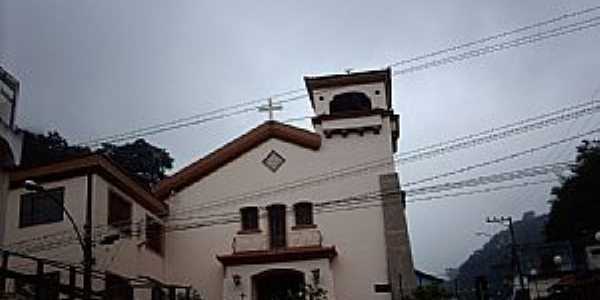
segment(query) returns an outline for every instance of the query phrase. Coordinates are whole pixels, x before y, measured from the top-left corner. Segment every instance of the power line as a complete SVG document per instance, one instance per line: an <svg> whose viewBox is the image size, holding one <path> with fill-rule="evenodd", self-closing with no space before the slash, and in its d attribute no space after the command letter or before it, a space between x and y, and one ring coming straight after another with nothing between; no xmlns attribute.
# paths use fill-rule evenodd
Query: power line
<svg viewBox="0 0 600 300"><path fill-rule="evenodd" d="M104 143L112 143L140 137L147 136L200 124L252 111L254 109L239 110L234 113L224 113L230 110L256 104L271 98L287 96L302 92L304 88L298 88L273 95L220 108L208 112L196 114L117 134L106 136L80 143L78 145L98 146ZM507 42L485 47L442 59L432 61L405 69L395 71L393 75L398 75L422 70L441 65L459 61L506 49L528 44L553 37L578 31L597 26L597 24L566 30L572 27L590 22L593 18L583 22L574 23ZM387 66L394 67L455 51L486 42L554 23L567 19L580 16L598 10L600 6L589 8L565 14L543 21L476 40L400 61ZM282 100L275 103L286 103L308 97L305 93L303 95ZM558 34L547 35L554 32ZM219 114L217 117L212 115Z"/></svg>
<svg viewBox="0 0 600 300"><path fill-rule="evenodd" d="M420 151L413 154L401 154L396 160L400 163L407 163L430 158L451 152L506 138L517 135L523 134L533 130L541 129L567 121L579 118L600 111L600 101L594 101L595 105L590 107L586 107L575 111L562 114L552 117L540 120L517 127L510 128L500 131L496 130L487 135L477 136L471 139L459 139L459 142L453 143L443 144L437 147L432 147L432 149Z"/></svg>
<svg viewBox="0 0 600 300"><path fill-rule="evenodd" d="M527 118L514 122L482 131L472 134L468 134L464 136L441 142L417 148L412 150L399 153L399 155L406 155L411 154L415 152L421 152L428 149L442 146L446 144L456 143L457 142L496 132L502 130L521 125L560 114L573 110L578 109L596 104L600 104L600 100L595 100L596 98L592 96L591 101L587 101L579 104L568 106L563 108L539 115L532 117Z"/></svg>
<svg viewBox="0 0 600 300"><path fill-rule="evenodd" d="M600 111L600 104L592 107L585 107L578 110L523 124L521 126L509 128L503 131L492 131L489 135L477 136L470 140L462 140L458 143L445 145L440 147L405 156L401 156L395 159L396 163L404 164L426 159L471 147L525 133L537 129L543 128L599 111ZM287 191L318 183L348 176L360 174L390 165L391 161L387 159L380 159L359 165L314 176L309 177L250 193L246 193L239 195L222 198L218 200L186 208L172 212L176 214L189 213L200 210L212 209L240 202L267 196L284 191ZM476 168L470 166L469 170ZM511 158L501 159L506 160Z"/></svg>
<svg viewBox="0 0 600 300"><path fill-rule="evenodd" d="M482 185L495 184L513 180L550 174L557 171L566 169L570 166L571 162L559 162L557 163L538 166L483 176L460 181L450 182L414 189L405 190L407 196L433 194L445 191L476 187ZM389 194L374 190L370 192L332 200L318 202L314 204L316 212L325 211L331 212L352 210L355 205L360 206L367 202L364 200L381 201L381 196ZM239 217L238 212L223 213L221 217L207 219L205 216L199 216L203 222L194 222L165 226L165 232L180 231L196 228L227 224L235 222L239 222ZM71 244L73 240L60 243L43 245L37 246L45 250L53 249ZM485 190L494 191L508 188L496 187ZM526 184L522 183L514 186L522 186L531 185L532 183ZM478 192L473 191L469 192L464 192L460 195ZM426 198L440 197L440 195ZM188 220L195 220L191 216ZM422 200L412 200L412 202L420 201ZM448 194L443 197L449 197ZM424 198L415 198L418 199L426 199Z"/></svg>
<svg viewBox="0 0 600 300"><path fill-rule="evenodd" d="M394 76L421 71L427 69L461 61L500 51L522 46L552 38L592 28L600 25L600 22L592 23L592 22L600 19L600 15L581 22L578 22L552 29L504 42L468 51L455 55L431 61L414 66L398 70L393 72Z"/></svg>
<svg viewBox="0 0 600 300"><path fill-rule="evenodd" d="M537 151L562 143L595 133L598 131L593 129L592 131L573 136L546 144L541 146L532 148L503 157L496 159L465 167L460 169L426 178L413 182L406 183L404 186L408 186L437 179L464 172L477 168L500 162L506 160ZM390 159L383 159L357 165L327 173L320 175L326 175L336 177L359 174L380 167L391 164ZM72 238L72 234L69 230L46 235L25 241L16 242L8 245L12 247L27 243L53 238L63 235L69 235L62 239L55 240L55 243L60 243L61 240ZM97 226L95 231L97 235L106 234L106 232L99 231L100 227L111 228L115 226L109 225ZM549 116L554 113L546 114L533 118L526 119L526 121L533 121L540 118ZM315 180L304 181L300 179L300 186L308 184L314 184ZM257 197L265 197L265 189L253 194ZM179 220L173 216L183 214L180 210L168 218L174 221ZM500 127L498 128L509 128L510 125L517 124L523 125L526 122L518 121L518 122ZM203 206L192 209L187 208L187 212L191 212L200 209L207 209ZM248 200L248 194L243 194L239 200ZM497 130L492 129L485 131L485 133L496 132ZM282 189L275 190L266 191L267 192L280 192ZM303 179L314 179L314 175ZM567 109L562 109L555 112L563 112ZM462 138L451 140L465 140ZM574 107L582 107L582 105L578 105ZM477 135L470 135L467 137L472 137ZM593 100L590 104L596 103ZM426 148L419 148L420 151ZM323 178L316 178L321 181ZM438 143L433 146L441 145ZM415 151L409 151L410 154Z"/></svg>
<svg viewBox="0 0 600 300"><path fill-rule="evenodd" d="M400 65L403 65L428 58L470 47L478 44L482 44L487 42L505 37L533 29L551 24L571 18L580 16L600 9L600 6L593 7L564 14L559 16L535 23L499 33L494 35L489 36L473 41L435 51L422 55L396 62L389 65L391 67L396 67Z"/></svg>
<svg viewBox="0 0 600 300"><path fill-rule="evenodd" d="M555 141L514 153L491 160L467 166L448 172L432 176L409 182L405 183L404 186L406 187L423 183L455 175L469 171L474 169L483 167L502 162L539 151L547 149L567 142L576 140L596 133L600 133L600 127L595 129L584 133L579 134Z"/></svg>
<svg viewBox="0 0 600 300"><path fill-rule="evenodd" d="M415 66L399 70L393 72L394 76L410 73L461 61L472 58L499 51L521 46L559 36L599 26L600 22L592 23L591 22L598 20L600 16L586 20L566 25L509 41L492 45L469 51L456 55L428 62ZM144 136L153 135L164 132L200 124L206 122L229 117L239 114L254 111L254 107L228 113L182 123L183 124L176 123L166 127L158 126L149 126L150 130L130 135L120 136L110 139L101 139L87 145L96 146L102 143L101 141L108 142L118 142ZM306 97L306 94L301 96L279 101L282 103L293 101ZM141 130L134 130L138 132Z"/></svg>
<svg viewBox="0 0 600 300"><path fill-rule="evenodd" d="M106 136L86 141L78 144L79 145L97 145L103 142L109 142L120 141L125 137L132 136L136 137L148 131L153 132L157 129L164 127L176 129L177 128L172 126L181 123L201 124L199 123L193 123L201 117L202 123L205 122L218 119L219 118L209 118L210 116L219 114L220 115L230 115L225 112L239 108L258 104L271 98L275 98L287 96L305 91L302 89L295 89L265 97L256 99L220 108L206 112L196 114L144 127L116 134ZM300 97L295 97L275 102L277 104L295 101L307 96L303 95ZM253 111L256 107L252 107Z"/></svg>

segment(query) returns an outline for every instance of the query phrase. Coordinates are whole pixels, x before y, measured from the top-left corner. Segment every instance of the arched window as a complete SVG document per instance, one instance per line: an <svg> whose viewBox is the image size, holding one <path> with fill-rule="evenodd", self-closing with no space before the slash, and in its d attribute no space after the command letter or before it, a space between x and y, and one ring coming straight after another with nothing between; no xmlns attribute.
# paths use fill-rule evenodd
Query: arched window
<svg viewBox="0 0 600 300"><path fill-rule="evenodd" d="M295 221L296 226L301 226L299 227L314 225L313 214L313 204L309 202L299 202L294 205Z"/></svg>
<svg viewBox="0 0 600 300"><path fill-rule="evenodd" d="M334 96L332 101L329 103L330 107L330 114L350 113L355 112L367 112L371 111L371 101L369 97L363 93L359 92L350 92L339 94Z"/></svg>
<svg viewBox="0 0 600 300"><path fill-rule="evenodd" d="M258 208L256 207L245 207L240 209L241 219L242 231L257 231L259 230L258 221Z"/></svg>

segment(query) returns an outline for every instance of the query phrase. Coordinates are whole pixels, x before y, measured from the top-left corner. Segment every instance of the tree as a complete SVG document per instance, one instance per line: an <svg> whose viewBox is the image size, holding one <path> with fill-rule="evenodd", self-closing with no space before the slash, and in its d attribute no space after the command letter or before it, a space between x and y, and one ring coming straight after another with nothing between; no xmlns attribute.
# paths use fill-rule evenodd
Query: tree
<svg viewBox="0 0 600 300"><path fill-rule="evenodd" d="M24 130L24 139L21 166L26 167L33 167L91 154L92 153L101 153L106 155L114 162L126 171L143 185L148 188L157 183L166 176L166 172L173 167L173 159L166 150L153 145L142 139L138 139L133 142L120 145L116 145L108 143L103 144L99 149L93 150L88 147L75 145L70 145L65 138L55 131L48 132L47 134L39 134Z"/></svg>
<svg viewBox="0 0 600 300"><path fill-rule="evenodd" d="M138 139L133 142L120 145L116 145L104 143L99 150L107 155L116 163L126 170L144 184L150 186L157 183L166 177L166 171L173 167L173 159L165 149L154 146L150 144L144 139Z"/></svg>
<svg viewBox="0 0 600 300"><path fill-rule="evenodd" d="M427 286L420 286L414 291L412 299L417 300L437 300L450 299L451 294L447 292L444 288L439 285L429 285Z"/></svg>
<svg viewBox="0 0 600 300"><path fill-rule="evenodd" d="M600 219L599 215L600 209L600 187L599 183L600 175L600 140L583 141L581 145L577 147L577 152L576 161L571 168L572 175L563 178L561 186L552 188L552 194L554 198L551 202L551 209L548 222L545 229L546 237L549 241L569 240L577 244L583 239L589 238L596 232L600 230Z"/></svg>
<svg viewBox="0 0 600 300"><path fill-rule="evenodd" d="M88 147L72 146L56 131L49 131L46 135L34 133L30 131L23 130L24 135L21 162L21 167L30 167L43 165L79 156L90 154L92 152Z"/></svg>

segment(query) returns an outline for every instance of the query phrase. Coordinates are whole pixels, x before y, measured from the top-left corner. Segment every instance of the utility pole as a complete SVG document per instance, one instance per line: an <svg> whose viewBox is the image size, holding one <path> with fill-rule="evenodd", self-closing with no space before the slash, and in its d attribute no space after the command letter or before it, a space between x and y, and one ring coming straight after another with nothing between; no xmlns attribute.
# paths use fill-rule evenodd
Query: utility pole
<svg viewBox="0 0 600 300"><path fill-rule="evenodd" d="M525 287L524 278L517 249L517 242L515 238L515 235L513 226L512 217L501 216L500 218L496 217L491 217L493 218L488 217L486 221L488 223L498 223L503 225L508 226L511 238L511 245L513 264L516 265L517 272L519 276L519 283L521 291L525 291Z"/></svg>
<svg viewBox="0 0 600 300"><path fill-rule="evenodd" d="M92 273L93 257L92 250L93 252L92 237L92 198L93 190L92 192L93 184L92 179L94 178L90 172L87 176L87 190L86 213L86 217L84 227L84 236L83 259L84 270L83 279L83 297L84 300L91 300L92 288Z"/></svg>

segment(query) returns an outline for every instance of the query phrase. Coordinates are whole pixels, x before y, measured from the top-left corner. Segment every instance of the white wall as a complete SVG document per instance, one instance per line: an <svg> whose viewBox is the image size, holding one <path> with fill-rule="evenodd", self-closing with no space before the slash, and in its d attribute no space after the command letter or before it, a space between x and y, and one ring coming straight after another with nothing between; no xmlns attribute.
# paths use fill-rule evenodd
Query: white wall
<svg viewBox="0 0 600 300"><path fill-rule="evenodd" d="M363 136L350 135L346 138L335 136L329 140L323 137L321 150L314 151L281 141L272 139L252 150L203 179L174 195L170 200L172 217L190 217L202 215L236 211L243 206L254 204L263 207L275 203L283 203L289 207L299 201L319 202L338 199L379 190L378 175L395 172L393 166L388 164L357 176L339 178L258 197L239 199L221 207L194 211L188 215L181 212L192 208L248 193L306 178L313 178L317 175L383 158L391 160L392 154L389 123L386 118L380 135L368 133ZM388 282L381 206L366 209L315 215L315 222L323 235L323 246L335 245L339 254L331 263L337 299L390 299L389 294L374 294L373 285ZM215 255L232 254L231 244L234 235L240 228L239 223L168 233L167 238L168 276L175 281L191 282L207 299L223 299L223 281L226 275ZM287 160L275 174L263 166L262 161L271 150L275 150ZM267 231L267 220L261 219L261 230ZM293 224L293 216L288 217L288 230Z"/></svg>

